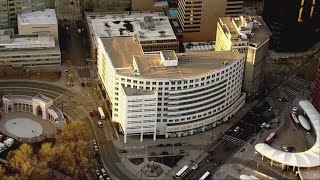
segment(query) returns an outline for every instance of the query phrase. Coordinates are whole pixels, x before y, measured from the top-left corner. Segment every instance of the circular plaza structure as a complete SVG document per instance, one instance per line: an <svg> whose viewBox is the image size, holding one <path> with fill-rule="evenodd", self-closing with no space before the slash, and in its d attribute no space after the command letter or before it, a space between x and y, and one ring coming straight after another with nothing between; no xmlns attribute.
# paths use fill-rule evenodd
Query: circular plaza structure
<svg viewBox="0 0 320 180"><path fill-rule="evenodd" d="M9 132L16 135L17 136L23 138L33 138L39 136L43 133L43 129L42 125L28 118L16 118L10 120L5 123L5 127L7 130Z"/></svg>
<svg viewBox="0 0 320 180"><path fill-rule="evenodd" d="M17 140L21 142L29 142L29 143L41 141L47 138L55 138L56 128L60 128L64 124L65 120L63 113L57 108L53 105L53 101L52 99L42 95L31 96L21 95L5 95L3 98L3 102L4 112L2 115L0 123L0 129L2 133Z"/></svg>

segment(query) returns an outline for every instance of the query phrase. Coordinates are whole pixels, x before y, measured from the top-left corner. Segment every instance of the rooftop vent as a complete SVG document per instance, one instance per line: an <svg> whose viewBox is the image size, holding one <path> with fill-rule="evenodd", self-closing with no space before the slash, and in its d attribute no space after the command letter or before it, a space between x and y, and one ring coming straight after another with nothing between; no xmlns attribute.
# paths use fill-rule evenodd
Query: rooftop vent
<svg viewBox="0 0 320 180"><path fill-rule="evenodd" d="M144 17L145 27L148 28L155 28L155 24L154 20L152 16L146 16Z"/></svg>

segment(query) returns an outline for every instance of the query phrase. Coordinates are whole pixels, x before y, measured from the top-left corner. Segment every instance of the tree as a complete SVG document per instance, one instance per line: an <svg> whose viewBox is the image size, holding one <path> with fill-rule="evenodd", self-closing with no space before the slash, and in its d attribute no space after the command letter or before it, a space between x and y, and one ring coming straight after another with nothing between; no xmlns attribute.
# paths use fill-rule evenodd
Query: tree
<svg viewBox="0 0 320 180"><path fill-rule="evenodd" d="M61 138L62 142L77 142L81 140L86 140L87 138L87 129L86 124L82 121L72 121L68 123L67 123L62 127L62 131Z"/></svg>
<svg viewBox="0 0 320 180"><path fill-rule="evenodd" d="M26 144L22 144L19 148L15 150L10 152L8 158L8 164L10 168L18 172L22 177L26 177L28 178L30 177L33 170L34 169L32 164L33 164L34 159L32 155L32 149L30 145Z"/></svg>

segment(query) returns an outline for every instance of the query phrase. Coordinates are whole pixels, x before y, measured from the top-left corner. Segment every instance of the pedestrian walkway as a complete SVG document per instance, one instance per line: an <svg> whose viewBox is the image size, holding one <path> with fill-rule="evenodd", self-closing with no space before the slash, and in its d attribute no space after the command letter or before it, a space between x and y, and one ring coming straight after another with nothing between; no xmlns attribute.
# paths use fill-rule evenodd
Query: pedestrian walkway
<svg viewBox="0 0 320 180"><path fill-rule="evenodd" d="M223 135L222 139L223 139L232 143L236 145L241 146L245 144L246 144L246 142L240 139L227 135Z"/></svg>

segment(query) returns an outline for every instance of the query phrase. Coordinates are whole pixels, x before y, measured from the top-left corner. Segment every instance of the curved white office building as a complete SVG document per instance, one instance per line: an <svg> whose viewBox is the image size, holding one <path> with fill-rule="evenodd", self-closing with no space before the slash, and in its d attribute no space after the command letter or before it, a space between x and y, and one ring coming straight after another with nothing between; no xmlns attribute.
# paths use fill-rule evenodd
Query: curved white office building
<svg viewBox="0 0 320 180"><path fill-rule="evenodd" d="M237 111L243 106L245 98L245 94L241 92L245 57L235 52L215 52L211 51L192 53L183 53L177 54L173 51L163 51L152 54L144 54L138 41L131 37L100 38L98 53L98 71L99 77L107 93L112 105L112 120L120 124L125 136L125 143L127 135L141 135L141 142L144 134L153 134L155 139L157 135L162 135L167 138L191 135L208 130L226 121Z"/></svg>

